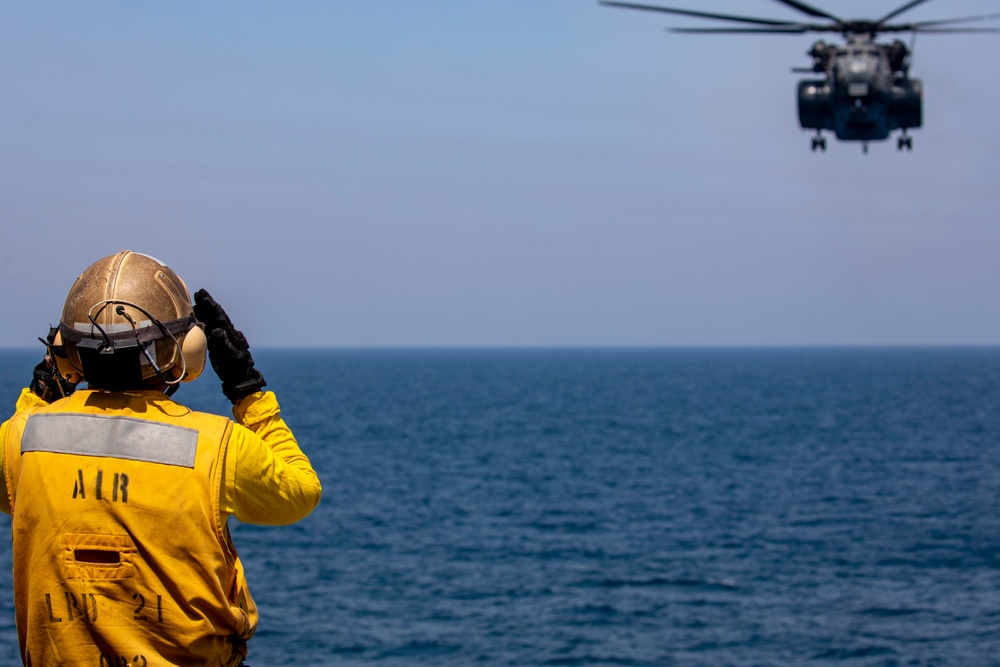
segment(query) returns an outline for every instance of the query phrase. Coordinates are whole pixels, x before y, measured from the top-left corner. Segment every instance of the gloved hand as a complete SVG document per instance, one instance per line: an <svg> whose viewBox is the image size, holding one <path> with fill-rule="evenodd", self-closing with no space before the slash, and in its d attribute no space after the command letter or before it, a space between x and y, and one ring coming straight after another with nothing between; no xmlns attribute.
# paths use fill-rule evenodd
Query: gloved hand
<svg viewBox="0 0 1000 667"><path fill-rule="evenodd" d="M33 370L33 379L28 388L43 400L49 403L72 394L75 390L77 385L66 380L59 372L54 356L62 353L60 348L54 347L54 341L58 329L51 326L46 340L38 339L47 347L47 352L44 358Z"/></svg>
<svg viewBox="0 0 1000 667"><path fill-rule="evenodd" d="M204 324L210 363L222 382L222 389L227 398L234 404L244 397L262 389L267 384L261 373L255 367L245 336L235 328L225 311L211 296L205 289L199 289L194 296L194 312L197 319Z"/></svg>

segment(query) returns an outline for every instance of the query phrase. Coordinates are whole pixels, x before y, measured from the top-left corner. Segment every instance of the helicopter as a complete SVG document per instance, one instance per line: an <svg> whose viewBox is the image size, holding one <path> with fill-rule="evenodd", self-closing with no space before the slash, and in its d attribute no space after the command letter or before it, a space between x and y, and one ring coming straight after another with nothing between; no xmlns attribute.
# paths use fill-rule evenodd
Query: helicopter
<svg viewBox="0 0 1000 667"><path fill-rule="evenodd" d="M889 33L973 33L996 33L1000 29L964 27L958 24L989 20L1000 17L1000 13L958 18L902 23L890 23L894 18L929 0L912 0L876 20L846 20L798 0L774 0L804 14L827 22L812 23L715 13L612 0L601 0L601 5L746 24L742 27L671 28L672 32L730 34L739 33L778 34L832 33L841 35L846 41L845 45L832 44L822 40L816 41L807 53L813 60L812 68L793 68L792 72L822 75L798 82L798 118L802 128L816 130L811 142L812 151L827 150L823 130L831 131L840 141L861 141L864 153L868 152L869 142L887 140L893 131L899 131L897 149L912 151L913 143L908 131L922 126L923 85L921 80L909 76L913 48L898 39L886 44L875 41L878 35Z"/></svg>

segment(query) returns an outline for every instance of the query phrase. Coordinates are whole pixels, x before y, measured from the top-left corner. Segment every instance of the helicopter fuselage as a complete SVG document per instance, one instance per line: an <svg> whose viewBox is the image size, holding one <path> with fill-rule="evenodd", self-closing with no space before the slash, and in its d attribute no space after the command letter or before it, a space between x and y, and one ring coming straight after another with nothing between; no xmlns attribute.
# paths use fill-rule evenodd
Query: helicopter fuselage
<svg viewBox="0 0 1000 667"><path fill-rule="evenodd" d="M868 142L886 140L895 129L902 131L922 127L922 81L908 76L908 49L900 42L879 44L864 36L852 36L846 45L840 46L817 42L810 51L815 63L812 71L823 74L825 78L803 80L798 83L798 108L800 125L805 129L830 130L839 140ZM901 147L907 143L901 139Z"/></svg>

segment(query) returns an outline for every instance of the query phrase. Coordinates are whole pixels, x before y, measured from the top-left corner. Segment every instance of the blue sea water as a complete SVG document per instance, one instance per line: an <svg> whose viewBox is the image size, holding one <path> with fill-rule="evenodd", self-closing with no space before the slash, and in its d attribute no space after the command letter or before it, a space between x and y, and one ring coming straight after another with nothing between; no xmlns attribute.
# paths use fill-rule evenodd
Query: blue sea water
<svg viewBox="0 0 1000 667"><path fill-rule="evenodd" d="M1000 665L1000 349L788 349L780 350L570 350L254 351L289 421L324 482L324 501L309 518L292 527L232 526L262 618L248 661L256 667L280 665L885 665ZM0 552L0 665L17 665L8 549ZM0 400L11 406L38 353L0 352ZM198 410L229 411L210 372L175 397Z"/></svg>

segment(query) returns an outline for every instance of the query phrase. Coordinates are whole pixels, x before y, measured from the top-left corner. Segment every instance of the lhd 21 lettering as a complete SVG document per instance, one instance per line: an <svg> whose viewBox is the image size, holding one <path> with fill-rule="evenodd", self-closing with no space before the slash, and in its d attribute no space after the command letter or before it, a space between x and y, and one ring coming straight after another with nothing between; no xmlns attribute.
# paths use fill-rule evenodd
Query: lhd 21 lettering
<svg viewBox="0 0 1000 667"><path fill-rule="evenodd" d="M78 621L95 624L103 617L99 613L99 603L109 599L95 594L65 591L60 594L44 593L45 607L49 624L56 624ZM164 623L163 595L135 592L126 600L110 599L111 602L123 605L119 614L139 623ZM105 614L113 609L113 606L102 606Z"/></svg>

